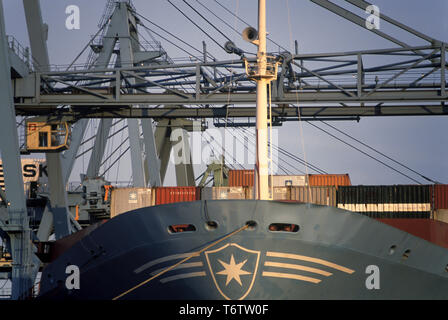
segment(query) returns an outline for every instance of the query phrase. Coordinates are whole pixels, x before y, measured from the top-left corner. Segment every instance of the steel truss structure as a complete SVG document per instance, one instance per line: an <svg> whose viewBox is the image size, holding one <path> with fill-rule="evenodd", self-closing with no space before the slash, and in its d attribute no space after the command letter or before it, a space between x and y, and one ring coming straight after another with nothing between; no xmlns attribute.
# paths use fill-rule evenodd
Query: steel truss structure
<svg viewBox="0 0 448 320"><path fill-rule="evenodd" d="M231 105L251 105L255 98L255 84L246 76L243 59L218 62L207 62L170 65L160 65L75 71L35 73L26 80L29 93L15 95L16 114L25 116L38 115L68 117L75 121L81 118L205 118L234 117L251 117L255 116L253 107L227 107ZM277 56L280 66L278 80L273 83L272 90L273 116L283 118L302 116L309 118L424 115L448 115L446 84L446 45L442 43L437 45L340 53L295 55L284 53ZM370 65L371 59L381 60L385 57L398 61L393 63ZM155 107L134 108L133 105L149 105ZM137 93L126 93L133 89ZM219 105L206 107L201 105Z"/></svg>

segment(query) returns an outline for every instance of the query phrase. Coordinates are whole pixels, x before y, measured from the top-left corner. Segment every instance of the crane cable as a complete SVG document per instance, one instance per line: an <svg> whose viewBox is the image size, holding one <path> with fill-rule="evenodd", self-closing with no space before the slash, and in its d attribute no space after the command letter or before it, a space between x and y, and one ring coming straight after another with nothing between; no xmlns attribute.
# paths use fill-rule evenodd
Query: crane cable
<svg viewBox="0 0 448 320"><path fill-rule="evenodd" d="M338 140L339 141L351 147L374 160L380 163L394 171L402 175L419 184L421 184L420 182L414 179L400 171L390 166L384 162L365 152L356 147L349 143L333 135L324 129L323 129L318 126L313 124L309 121L307 121L308 124ZM350 138L369 148L370 149L375 151L387 158L399 164L416 173L416 172L409 168L405 166L390 158L369 146L354 138L346 134L334 127L330 125L323 121L322 122L328 126ZM292 45L292 29L290 15L289 2L290 1L286 0L286 4L288 12L288 20L290 39ZM300 125L300 129L302 132L302 140L303 138L303 129L301 123L302 123L301 118L301 113L299 109L298 116ZM297 104L300 109L299 103L298 92L296 91ZM420 177L421 176L427 180L433 182L433 181L417 173ZM295 72L294 75L294 81L295 79Z"/></svg>
<svg viewBox="0 0 448 320"><path fill-rule="evenodd" d="M190 44L178 37L159 25L151 21L142 15L136 12L135 13L136 15L160 29L164 32L171 36L185 45L196 51L200 54L204 54L202 52ZM166 41L170 43L175 46L189 55L198 59L198 57L187 51L182 48L179 47L170 41L153 30L149 28L143 24L141 24L145 29L150 31L152 32ZM213 59L214 57L209 54L207 55Z"/></svg>
<svg viewBox="0 0 448 320"><path fill-rule="evenodd" d="M185 0L181 0L195 12L203 19L209 24L220 34L229 41L231 41L231 39L220 30L206 18L192 6L186 1Z"/></svg>
<svg viewBox="0 0 448 320"><path fill-rule="evenodd" d="M177 10L186 18L199 29L209 38L218 46L227 52L225 48L211 36L196 23L190 18L180 9L169 0L166 0Z"/></svg>
<svg viewBox="0 0 448 320"><path fill-rule="evenodd" d="M227 94L227 98L225 124L224 133L225 133L227 129L229 110L230 99L231 93L231 87L232 79L234 74L232 71L230 74L229 85L229 89ZM221 182L224 181L223 172L223 168L225 164L225 160L223 157L221 161L220 172L220 176ZM239 0L237 0L236 3L236 7L235 11L238 12L239 6ZM222 147L223 153L225 150L225 144L223 144ZM224 35L228 40L228 41L232 41L228 37ZM235 18L235 27L237 22Z"/></svg>
<svg viewBox="0 0 448 320"><path fill-rule="evenodd" d="M416 180L402 172L392 167L384 162L365 152L353 145L330 133L324 129L321 128L315 125L310 122L308 122L308 124L325 133L329 135L335 139L345 144L358 151L372 159L382 164L392 170L400 174L417 183L418 184L422 185L422 183Z"/></svg>
<svg viewBox="0 0 448 320"><path fill-rule="evenodd" d="M178 266L194 257L199 255L210 248L235 235L240 232L246 229L250 226L248 222L245 225L234 231L229 234L205 247L197 252L193 252L192 254L173 265L165 269L153 276L141 282L135 286L128 290L114 297L112 300L117 300L126 295L130 293L140 287L168 272L172 270Z"/></svg>
<svg viewBox="0 0 448 320"><path fill-rule="evenodd" d="M236 131L236 132L240 133L243 138L247 138L247 141L253 145L255 145L255 143L253 139L253 135L254 134L249 132L249 134L253 134L251 138L247 133L247 129L243 128L238 128L237 126ZM280 161L277 165L284 173L288 175L292 175L293 173L281 165L280 166ZM283 159L281 159L284 163L288 165L295 170L299 171L301 173L305 174L304 172L296 168L295 166ZM272 146L278 151L282 152L281 148L280 148L275 145ZM242 141L243 147L244 145L246 149L253 154L245 145ZM293 158L292 159L294 160L298 162L298 161ZM269 141L267 145L270 145ZM241 142L238 138L236 139ZM244 132L246 135L242 134Z"/></svg>
<svg viewBox="0 0 448 320"><path fill-rule="evenodd" d="M239 135L240 133L243 140L242 142L235 134L234 136L237 141L240 142L247 151L255 155L254 152L252 152L244 142L245 138L247 138L247 141L250 143L255 146L256 145L254 141L253 140L249 140L249 136L246 135L246 137L237 127L235 131L236 131ZM287 174L291 174L292 173L279 163L276 163L276 164L283 172ZM285 161L283 162L287 163L290 167L295 168L295 167Z"/></svg>
<svg viewBox="0 0 448 320"><path fill-rule="evenodd" d="M308 165L313 171L323 174L327 174L327 172L312 164L308 162L306 162L302 159L286 150L278 146L274 145L274 149L275 149L282 154L291 159L299 163L304 166ZM241 130L247 133L247 129L243 128ZM299 171L304 174L306 173L302 171L297 169ZM287 163L286 161L282 159L285 163ZM251 141L251 143L255 143L253 142Z"/></svg>
<svg viewBox="0 0 448 320"><path fill-rule="evenodd" d="M236 164L242 168L244 167L242 165L237 162L234 156L229 152L224 149L220 143L216 140L206 131L203 132L208 135L210 139L210 141L204 136L204 138L210 148L213 153L219 155L219 147L224 151L223 155L225 156L227 154L234 162ZM213 143L212 145L211 141L215 141L217 145L218 150L214 148ZM228 164L231 169L236 169L230 163Z"/></svg>
<svg viewBox="0 0 448 320"><path fill-rule="evenodd" d="M146 21L152 24L177 40L196 51L201 54L205 54L204 53L188 43L178 37L159 25L151 21L142 15L136 12L133 12L137 15ZM182 51L186 53L190 56L196 58L197 60L201 60L196 56L194 55L177 45L173 42L141 23L147 33L153 38L151 34L149 33L151 32L157 35L161 38L168 42ZM206 55L214 61L217 61L216 57L214 57L211 53L207 52L206 51ZM223 75L221 71L217 70L219 74Z"/></svg>
<svg viewBox="0 0 448 320"><path fill-rule="evenodd" d="M376 152L389 160L405 168L419 176L428 181L432 183L436 184L437 182L412 169L400 162L388 156L374 148L344 132L341 130L331 125L324 121L320 121L323 123L338 132L348 137L364 146L369 149L375 152Z"/></svg>

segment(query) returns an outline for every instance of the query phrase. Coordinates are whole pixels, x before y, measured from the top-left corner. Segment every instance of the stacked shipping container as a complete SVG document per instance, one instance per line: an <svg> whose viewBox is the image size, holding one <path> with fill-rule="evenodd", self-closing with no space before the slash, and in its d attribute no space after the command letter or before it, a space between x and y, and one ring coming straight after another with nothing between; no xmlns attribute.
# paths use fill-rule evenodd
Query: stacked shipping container
<svg viewBox="0 0 448 320"><path fill-rule="evenodd" d="M193 201L200 200L201 192L200 188L196 187L156 187L155 190L155 205L159 205L164 204L180 202Z"/></svg>
<svg viewBox="0 0 448 320"><path fill-rule="evenodd" d="M306 175L276 175L272 176L272 183L273 187L297 186L305 186L308 184Z"/></svg>
<svg viewBox="0 0 448 320"><path fill-rule="evenodd" d="M405 185L383 186L346 186L340 184L349 182L349 180L335 182L339 186L313 186L273 187L274 200L281 201L293 201L323 205L332 206L366 215L375 218L429 218L433 212L434 219L448 222L448 185ZM124 212L147 206L177 202L202 200L243 199L253 199L253 186L232 186L230 187L211 187L207 188L187 187L132 188L120 188L112 190L111 209L111 218ZM247 184L247 180L237 178L243 184Z"/></svg>
<svg viewBox="0 0 448 320"><path fill-rule="evenodd" d="M444 209L448 209L448 185L433 185L435 186L431 186L431 193L433 196L431 200L432 202L433 207L435 210Z"/></svg>
<svg viewBox="0 0 448 320"><path fill-rule="evenodd" d="M203 200L209 200L230 199L246 199L246 192L244 187L207 187L202 189L201 198Z"/></svg>
<svg viewBox="0 0 448 320"><path fill-rule="evenodd" d="M273 190L273 200L277 201L286 200L292 200L290 199L291 191L291 187L274 187ZM254 199L254 192L253 187L248 187L246 190L246 199Z"/></svg>
<svg viewBox="0 0 448 320"><path fill-rule="evenodd" d="M337 187L340 186L351 186L351 181L348 174L311 174L309 175L272 175L272 181L273 187L298 186L333 186ZM229 186L241 186L248 187L253 186L254 180L254 170L229 170Z"/></svg>
<svg viewBox="0 0 448 320"><path fill-rule="evenodd" d="M395 185L391 186L339 186L337 204L338 208L361 213L376 218L429 218L431 210L430 193L430 186L420 185Z"/></svg>
<svg viewBox="0 0 448 320"><path fill-rule="evenodd" d="M448 223L448 185L435 185L431 187L431 196L432 194L431 203L432 201L434 219Z"/></svg>
<svg viewBox="0 0 448 320"><path fill-rule="evenodd" d="M254 170L229 170L228 179L230 188L231 187L249 187L254 185Z"/></svg>
<svg viewBox="0 0 448 320"><path fill-rule="evenodd" d="M337 191L335 186L310 186L306 187L291 187L291 196L290 200L307 203L320 204L318 205L336 206L337 195Z"/></svg>
<svg viewBox="0 0 448 320"><path fill-rule="evenodd" d="M31 185L34 184L37 188L37 183L43 184L47 184L48 180L47 175L46 160L37 158L21 158L22 175L24 184L24 191L26 196L30 198L35 198L30 195ZM2 160L0 158L0 188L5 190L5 184ZM42 191L47 191L43 188L47 186L41 186L40 189Z"/></svg>
<svg viewBox="0 0 448 320"><path fill-rule="evenodd" d="M305 203L311 203L315 204L332 206L336 207L336 187L323 187L300 186L296 187L273 187L273 201L291 201ZM247 199L253 199L253 188L248 188L247 193Z"/></svg>
<svg viewBox="0 0 448 320"><path fill-rule="evenodd" d="M155 205L200 200L200 188L194 187L159 187L155 188L116 188L111 191L111 218L128 211Z"/></svg>
<svg viewBox="0 0 448 320"><path fill-rule="evenodd" d="M111 218L123 213L133 210L145 207L154 205L154 196L152 188L115 188L112 192L111 197L111 201L110 212Z"/></svg>
<svg viewBox="0 0 448 320"><path fill-rule="evenodd" d="M310 174L312 175L308 175L308 182L310 186L333 186L337 188L339 186L350 186L351 182L350 178L348 174Z"/></svg>

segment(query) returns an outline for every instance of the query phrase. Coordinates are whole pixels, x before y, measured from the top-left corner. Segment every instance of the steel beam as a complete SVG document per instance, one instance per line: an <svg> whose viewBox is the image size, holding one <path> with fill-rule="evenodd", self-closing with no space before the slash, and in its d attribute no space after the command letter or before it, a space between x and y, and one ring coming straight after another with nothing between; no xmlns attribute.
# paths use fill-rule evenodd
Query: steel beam
<svg viewBox="0 0 448 320"><path fill-rule="evenodd" d="M65 184L67 184L69 180L76 158L78 152L84 136L85 131L87 127L89 120L85 118L80 120L75 124L73 128L72 133L70 148L63 153L62 156L63 161L62 162L63 175Z"/></svg>
<svg viewBox="0 0 448 320"><path fill-rule="evenodd" d="M312 2L338 15L343 18L348 20L358 25L363 28L365 28L365 18L360 17L357 15L335 4L328 0L309 0ZM400 46L405 48L409 48L409 45L389 35L374 28L374 29L368 30Z"/></svg>
<svg viewBox="0 0 448 320"><path fill-rule="evenodd" d="M148 182L148 186L153 187L161 186L162 182L160 172L160 161L157 152L156 144L153 130L152 119L142 119L141 122L143 134L144 139L143 139L145 147L145 169L146 181Z"/></svg>
<svg viewBox="0 0 448 320"><path fill-rule="evenodd" d="M163 119L159 121L156 127L155 134L155 141L157 152L159 156L160 160L160 170L161 184L163 185L165 178L170 156L172 146L170 138L171 133L170 126L170 119Z"/></svg>
<svg viewBox="0 0 448 320"><path fill-rule="evenodd" d="M64 104L70 104L74 110L84 106L95 107L95 111L108 109L111 113L121 107L129 108L133 105L181 105L252 104L255 99L255 86L244 73L229 74L229 70L241 70L242 61L224 61L171 65L152 65L140 67L124 67L112 69L41 73L36 74L34 78L27 79L29 87L37 88L34 93L23 89L17 90L16 107L20 110L35 108L37 113L49 111L49 107ZM398 103L408 103L423 102L444 103L448 99L444 93L446 86L445 68L442 68L446 59L446 48L444 44L438 44L427 46L332 53L289 55L284 54L278 57L282 62L278 84L272 95L272 103L277 104L295 104L324 103L360 104L393 102ZM401 60L391 64L377 65L366 68L370 56L398 56ZM65 88L60 86L49 94L38 90L43 83L65 83ZM219 70L212 81L205 75L208 67ZM102 86L109 83L120 83L115 90L107 90ZM416 74L411 80L402 78L405 74L408 78L411 71ZM76 84L83 79L89 84L82 87ZM436 78L431 80L426 79L429 74ZM303 61L307 61L307 68L303 67ZM333 77L341 77L340 82ZM301 72L293 71L294 67Z"/></svg>
<svg viewBox="0 0 448 320"><path fill-rule="evenodd" d="M117 22L120 29L118 33L120 44L120 56L121 66L134 66L134 54L138 49L139 44L134 41L136 34L131 32L132 17L129 12L125 3L119 3L114 18L117 17ZM140 138L140 123L138 119L127 119L130 150L133 183L134 187L145 187L146 185L142 145ZM128 80L131 84L135 83L136 79L135 78Z"/></svg>
<svg viewBox="0 0 448 320"><path fill-rule="evenodd" d="M40 262L33 252L34 247L31 242L31 231L29 227L29 220L27 212L25 195L24 194L22 173L20 160L18 136L16 125L16 118L13 100L13 92L11 84L11 77L8 46L6 39L4 13L2 0L0 0L0 94L1 101L0 106L1 115L0 120L0 131L2 138L0 141L0 148L3 165L5 180L8 215L7 221L0 220L0 227L4 231L8 233L12 259L13 259L12 278L12 299L27 299L29 290L32 286L40 264Z"/></svg>
<svg viewBox="0 0 448 320"><path fill-rule="evenodd" d="M183 128L184 121L181 119L173 119L171 128L172 132L170 139L171 141L175 165L176 178L177 186L195 186L195 180L192 162L192 158L188 132Z"/></svg>
<svg viewBox="0 0 448 320"><path fill-rule="evenodd" d="M439 42L441 42L424 34L392 18L391 18L383 13L381 13L381 20L383 20L396 26L403 30L404 30L432 44ZM363 10L367 10L365 9L372 4L366 1L362 0L344 0L347 2Z"/></svg>
<svg viewBox="0 0 448 320"><path fill-rule="evenodd" d="M113 119L101 119L96 135L86 174L87 178L95 178L99 175L99 171L104 153L107 143L107 139L112 125ZM104 36L101 40L102 42L102 47L94 66L93 69L98 69L107 68L111 60L117 40L116 36L120 31L120 19L118 11L115 11L111 17L111 23L109 23ZM120 66L120 59L117 59L115 67ZM115 82L115 86L119 89L119 80ZM83 132L85 132L86 126L83 127Z"/></svg>
<svg viewBox="0 0 448 320"><path fill-rule="evenodd" d="M50 205L47 205L44 210L39 226L36 236L39 241L48 241L49 238L53 230L53 215L49 206Z"/></svg>
<svg viewBox="0 0 448 320"><path fill-rule="evenodd" d="M91 112L96 112L102 109L106 110L110 107L138 105L192 105L215 104L221 105L228 104L243 104L250 105L254 103L255 93L232 93L231 95L224 93L215 94L207 98L202 95L199 101L192 97L188 99L182 98L176 95L166 94L149 93L147 94L121 94L120 99L115 101L111 95L109 100L104 100L88 95L82 95L76 94L68 95L64 94L58 95L44 95L40 96L40 103L36 104L32 99L26 100L22 103L16 103L16 108L20 109L29 108L35 108L37 113L40 108L56 107L63 101L74 108L85 106L91 109L96 108ZM436 90L423 89L411 91L399 90L395 91L387 90L377 90L367 95L368 91L361 97L356 96L357 92L353 89L352 96L340 91L326 91L318 92L310 91L292 92L284 93L282 97L272 97L272 104L288 104L297 103L297 99L302 103L327 103L392 102L408 103L415 102L446 102L446 98L440 96L440 88Z"/></svg>
<svg viewBox="0 0 448 320"><path fill-rule="evenodd" d="M97 132L93 146L92 152L90 158L86 174L88 178L93 178L98 177L101 164L104 153L107 143L107 138L109 135L113 120L111 117L106 119L101 119Z"/></svg>
<svg viewBox="0 0 448 320"><path fill-rule="evenodd" d="M151 118L167 121L178 118L212 118L223 119L227 117L232 118L244 118L255 117L255 107L238 107L230 108L226 112L226 108L218 107L203 108L181 107L176 106L172 107L167 106L163 108L121 108L114 110L109 109L102 111L91 110L92 108L84 107L74 110L59 110L57 111L50 109L45 110L44 114L51 114L53 111L55 118L59 118L67 121L73 121L80 118ZM343 106L339 105L323 106L309 106L309 105L298 107L293 105L283 104L277 107L272 107L273 118L283 117L288 118L298 117L299 113L304 117L314 117L318 118L333 117L369 117L378 116L377 112L378 108L377 105L361 106ZM442 104L435 104L422 103L420 104L381 105L381 116L433 116L448 115ZM156 133L156 140L164 135L161 130L165 131L165 126L161 127L157 126ZM23 110L22 114L35 115L34 110ZM159 148L157 153L162 157ZM41 119L46 119L49 117L45 116Z"/></svg>
<svg viewBox="0 0 448 320"><path fill-rule="evenodd" d="M32 55L35 59L34 64L35 62L34 69L40 71L47 71L50 69L50 65L47 45L48 33L48 26L43 23L40 4L40 0L23 0L23 4L24 8L30 44L32 51Z"/></svg>
<svg viewBox="0 0 448 320"><path fill-rule="evenodd" d="M63 172L62 158L61 154L52 154L46 153L47 166L52 169L48 171L48 181L50 188L50 198L51 206L54 217L53 221L55 225L56 238L58 239L71 234L71 223L70 214L67 205L67 196L65 190L65 176L68 174ZM50 66L47 44L48 26L43 23L40 7L40 1L25 0L23 1L27 24L28 34L30 42L33 59L35 69L39 71L50 71ZM79 224L74 226L79 229ZM65 166L70 168L70 165Z"/></svg>

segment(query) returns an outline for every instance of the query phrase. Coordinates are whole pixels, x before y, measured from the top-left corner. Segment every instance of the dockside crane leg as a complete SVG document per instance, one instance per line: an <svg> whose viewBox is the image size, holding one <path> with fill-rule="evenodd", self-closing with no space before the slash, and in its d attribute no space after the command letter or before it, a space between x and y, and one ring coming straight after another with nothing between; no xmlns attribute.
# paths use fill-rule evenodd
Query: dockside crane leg
<svg viewBox="0 0 448 320"><path fill-rule="evenodd" d="M31 233L27 211L20 160L20 155L12 88L8 50L8 45L6 39L4 14L2 1L0 0L0 93L1 100L0 103L0 132L3 138L0 141L0 150L3 163L3 167L5 178L7 205L7 220L0 220L0 228L9 235L13 263L11 279L12 279L12 299L23 299L29 296L28 291L32 286L40 264L39 260L33 253L34 247L31 241Z"/></svg>

